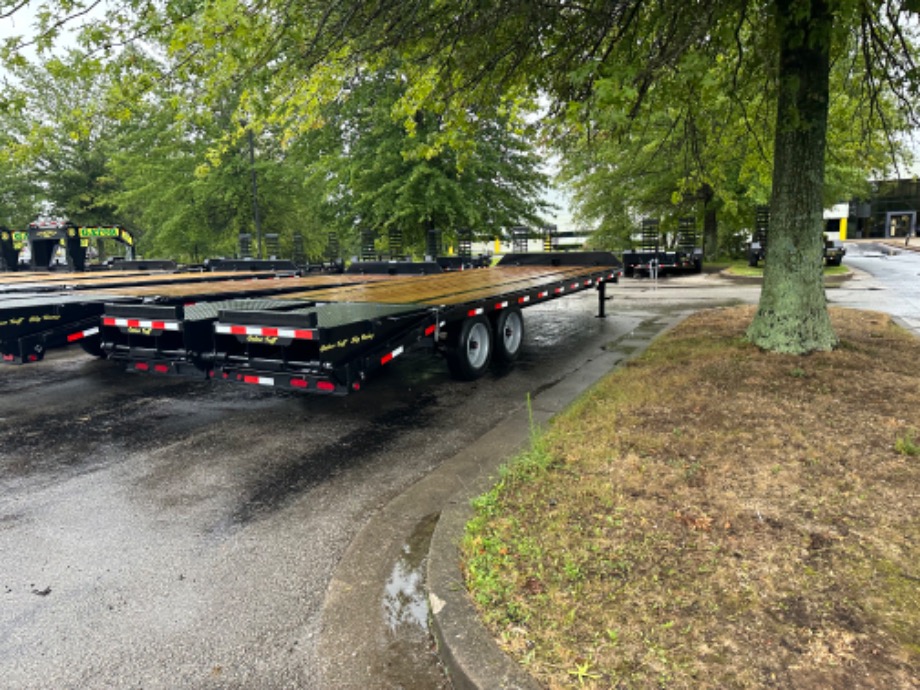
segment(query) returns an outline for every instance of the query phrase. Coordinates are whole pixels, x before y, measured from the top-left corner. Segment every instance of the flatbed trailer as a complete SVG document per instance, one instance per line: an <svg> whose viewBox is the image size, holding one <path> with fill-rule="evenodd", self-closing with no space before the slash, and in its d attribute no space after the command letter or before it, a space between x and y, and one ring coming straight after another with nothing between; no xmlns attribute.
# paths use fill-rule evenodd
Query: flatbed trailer
<svg viewBox="0 0 920 690"><path fill-rule="evenodd" d="M183 305L204 300L213 301L268 295L382 279L386 276L316 275L302 278L290 276L282 278L268 272L254 278L252 273L222 273L169 274L126 276L97 278L94 283L82 279L74 283L55 283L54 291L37 291L25 289L0 294L0 362L19 364L41 361L48 350L78 343L89 353L100 355L99 338L102 315L106 304L144 304Z"/></svg>
<svg viewBox="0 0 920 690"><path fill-rule="evenodd" d="M387 281L283 295L273 299L205 305L193 312L176 306L158 310L153 305L106 305L102 328L102 348L110 359L123 361L129 370L171 375L188 375L225 381L285 388L311 393L340 395L358 391L372 374L414 348L427 348L443 353L454 378L471 380L483 375L491 361L514 362L520 351L525 333L521 309L589 289L598 290L599 316L604 316L605 286L619 279L621 263L607 251L562 254L508 255L496 267L426 276L394 277Z"/></svg>
<svg viewBox="0 0 920 690"><path fill-rule="evenodd" d="M31 273L28 278L22 278L22 274L14 274L16 278L8 279L5 275L0 277L0 297L10 293L28 293L76 291L89 291L125 287L135 287L145 285L171 285L185 283L213 283L232 280L269 279L279 278L279 274L269 271L263 271L255 273L228 272L120 272L63 274L47 273Z"/></svg>

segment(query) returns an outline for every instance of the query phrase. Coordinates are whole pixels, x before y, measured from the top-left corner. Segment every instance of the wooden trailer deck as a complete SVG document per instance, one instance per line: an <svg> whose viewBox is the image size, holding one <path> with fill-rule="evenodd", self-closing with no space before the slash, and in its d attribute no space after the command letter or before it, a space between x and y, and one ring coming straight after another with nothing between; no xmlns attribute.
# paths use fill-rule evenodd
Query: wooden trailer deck
<svg viewBox="0 0 920 690"><path fill-rule="evenodd" d="M285 295L285 299L302 299L317 302L367 302L389 304L413 304L429 306L456 304L538 287L542 285L559 282L584 280L599 273L598 266L497 266L490 268L408 278L396 278L383 282L370 282L358 285L299 293L295 292Z"/></svg>

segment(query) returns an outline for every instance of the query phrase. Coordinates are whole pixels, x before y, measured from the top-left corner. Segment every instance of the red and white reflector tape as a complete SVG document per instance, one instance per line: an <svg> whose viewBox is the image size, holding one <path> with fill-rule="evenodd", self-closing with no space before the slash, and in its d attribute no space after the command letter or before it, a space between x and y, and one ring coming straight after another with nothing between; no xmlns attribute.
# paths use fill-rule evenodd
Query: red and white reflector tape
<svg viewBox="0 0 920 690"><path fill-rule="evenodd" d="M109 317L103 317L103 325L108 326L159 330L180 331L180 323L173 321L159 321Z"/></svg>
<svg viewBox="0 0 920 690"><path fill-rule="evenodd" d="M226 324L217 324L214 331L219 334L246 335L311 340L315 339L316 332L312 330L270 327L236 325Z"/></svg>
<svg viewBox="0 0 920 690"><path fill-rule="evenodd" d="M503 301L495 304L494 309L496 310L500 310L508 307L508 301Z"/></svg>
<svg viewBox="0 0 920 690"><path fill-rule="evenodd" d="M250 375L242 375L242 382L250 384L262 385L269 386L274 386L275 384L274 378L270 377Z"/></svg>
<svg viewBox="0 0 920 690"><path fill-rule="evenodd" d="M71 343L82 339L88 337L95 335L99 333L99 327L94 327L78 332L67 335L67 342Z"/></svg>
<svg viewBox="0 0 920 690"><path fill-rule="evenodd" d="M481 315L484 313L484 309L480 307L481 308L472 309L468 311L468 317L472 317L476 316Z"/></svg>
<svg viewBox="0 0 920 690"><path fill-rule="evenodd" d="M518 303L520 304L524 304L530 302L530 298L531 299L529 295L525 295L518 298Z"/></svg>
<svg viewBox="0 0 920 690"><path fill-rule="evenodd" d="M404 348L405 347L401 346L393 351L385 355L381 359L381 365L385 365L400 355L404 353Z"/></svg>

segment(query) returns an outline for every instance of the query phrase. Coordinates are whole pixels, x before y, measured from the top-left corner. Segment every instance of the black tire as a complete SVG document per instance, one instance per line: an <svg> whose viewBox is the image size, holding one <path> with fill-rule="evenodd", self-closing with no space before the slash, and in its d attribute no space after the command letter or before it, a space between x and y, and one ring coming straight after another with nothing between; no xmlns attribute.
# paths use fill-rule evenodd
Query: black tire
<svg viewBox="0 0 920 690"><path fill-rule="evenodd" d="M494 349L493 360L502 364L510 364L517 359L522 349L525 329L523 317L520 309L511 308L500 311L494 320Z"/></svg>
<svg viewBox="0 0 920 690"><path fill-rule="evenodd" d="M470 381L478 379L488 368L491 360L493 347L493 331L487 318L483 316L469 318L462 322L456 336L452 340L447 351L447 359L448 367L452 376L457 379Z"/></svg>

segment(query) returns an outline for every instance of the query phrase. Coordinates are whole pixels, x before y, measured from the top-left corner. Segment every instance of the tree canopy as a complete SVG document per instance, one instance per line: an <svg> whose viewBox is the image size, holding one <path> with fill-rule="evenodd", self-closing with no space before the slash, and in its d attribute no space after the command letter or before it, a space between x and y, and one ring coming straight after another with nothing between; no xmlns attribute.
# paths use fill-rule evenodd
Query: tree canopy
<svg viewBox="0 0 920 690"><path fill-rule="evenodd" d="M390 112L410 135L420 135L431 160L450 148L459 153L482 112L514 111L543 99L549 102L548 133L603 141L609 157L623 141L625 155L652 144L682 175L676 194L704 185L726 198L770 185L771 233L762 302L749 331L750 340L769 350L803 353L836 346L821 282L821 214L827 181L833 184L854 172L858 147L837 166L835 158L847 145L827 151L829 114L836 106L875 133L880 125L893 135L901 125L893 113L913 121L918 87L915 0L608 0L472 3L462 0L417 1L311 0L295 4L272 0L219 0L205 4L168 0L160 4L134 3L115 5L49 2L40 13L36 46L51 47L68 21L80 25L79 39L89 58L106 68L117 86L113 103L130 113L153 89L184 85L183 110L201 117L220 111L228 93L235 93L234 116L275 132L282 146L322 125L328 105L342 102L355 78L399 62L405 84ZM652 128L680 128L685 145L648 137ZM0 56L8 62L19 59L21 43L7 39ZM215 161L235 142L231 133L210 146ZM16 0L0 0L0 15L16 10ZM132 60L128 45L153 59ZM742 155L725 157L740 145ZM729 115L724 123L710 119Z"/></svg>
<svg viewBox="0 0 920 690"><path fill-rule="evenodd" d="M195 261L236 252L236 235L253 230L251 171L259 182L257 202L266 231L279 234L285 251L290 250L295 232L304 237L308 256L322 257L329 234L336 233L345 256L357 254L360 229L384 234L391 228L401 229L408 252L422 255L428 230L443 232L450 247L459 228L469 228L491 238L513 224L539 224L548 205L540 199L547 180L526 124L516 109L481 108L469 114L466 128L447 132L438 111L415 110L410 117L399 112L400 100L408 88L405 72L397 62L374 69L366 66L341 83L336 98L318 102L307 123L287 127L244 106L245 88L225 83L218 92L202 94L200 80L142 78L163 71L164 59L133 44L125 47L116 60L87 69L78 50L47 59L39 66L14 61L5 93L8 107L0 113L10 132L5 159L19 158L18 179L40 179L45 211L66 215L77 222L122 222L132 228L144 252Z"/></svg>

